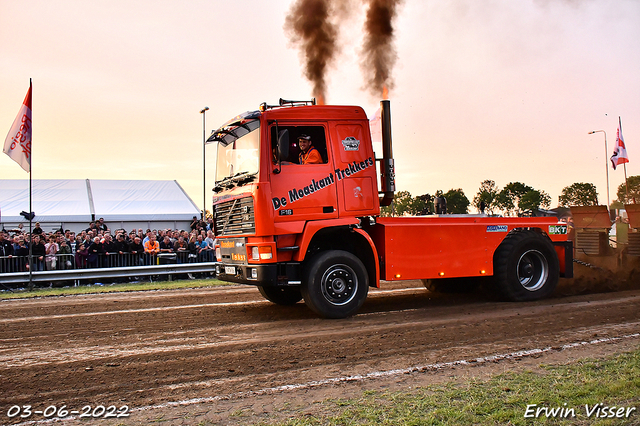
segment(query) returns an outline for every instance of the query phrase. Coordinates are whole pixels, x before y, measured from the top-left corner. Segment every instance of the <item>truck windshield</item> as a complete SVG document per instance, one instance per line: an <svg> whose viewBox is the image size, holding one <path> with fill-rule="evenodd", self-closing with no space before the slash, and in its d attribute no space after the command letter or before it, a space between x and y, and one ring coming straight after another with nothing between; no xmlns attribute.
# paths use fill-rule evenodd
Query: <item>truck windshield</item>
<svg viewBox="0 0 640 426"><path fill-rule="evenodd" d="M215 132L226 132L226 136L215 139L218 143L217 150L216 184L233 180L235 184L242 184L234 178L242 176L244 180L257 175L259 168L259 153L260 141L259 120L255 120L244 121L234 126L226 127L224 131L219 130Z"/></svg>

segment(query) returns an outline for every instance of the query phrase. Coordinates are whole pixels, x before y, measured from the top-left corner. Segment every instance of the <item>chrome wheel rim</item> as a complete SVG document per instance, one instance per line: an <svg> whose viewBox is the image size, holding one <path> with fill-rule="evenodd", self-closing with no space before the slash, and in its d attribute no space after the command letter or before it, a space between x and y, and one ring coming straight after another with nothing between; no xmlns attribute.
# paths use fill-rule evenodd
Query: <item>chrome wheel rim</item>
<svg viewBox="0 0 640 426"><path fill-rule="evenodd" d="M549 266L546 258L540 251L534 250L528 250L521 255L518 261L517 268L517 276L520 283L527 291L536 291L543 287L547 281L549 274Z"/></svg>
<svg viewBox="0 0 640 426"><path fill-rule="evenodd" d="M349 266L344 264L340 264L332 266L323 273L321 284L322 296L330 303L334 305L344 305L349 303L355 298L358 287L358 280L357 275L353 269Z"/></svg>

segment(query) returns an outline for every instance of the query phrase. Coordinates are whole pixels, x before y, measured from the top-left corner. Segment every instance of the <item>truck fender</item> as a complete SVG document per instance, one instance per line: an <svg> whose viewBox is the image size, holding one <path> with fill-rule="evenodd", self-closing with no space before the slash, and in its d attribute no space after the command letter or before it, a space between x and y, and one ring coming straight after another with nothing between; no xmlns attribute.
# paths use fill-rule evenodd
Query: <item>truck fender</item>
<svg viewBox="0 0 640 426"><path fill-rule="evenodd" d="M374 284L376 288L380 288L380 267L378 259L379 259L378 255L377 250L374 243L368 233L361 229L357 228L353 230L358 233L364 237L367 242L368 242L373 254L375 267L375 277L371 277L371 273L369 271L370 278L370 286L372 286L371 284ZM371 278L375 278L372 281Z"/></svg>
<svg viewBox="0 0 640 426"><path fill-rule="evenodd" d="M293 260L300 262L304 261L310 243L317 232L324 229L343 226L355 225L359 223L358 219L354 218L346 218L340 219L333 219L318 221L312 221L307 223L302 233L298 238L297 245L300 249L293 255Z"/></svg>

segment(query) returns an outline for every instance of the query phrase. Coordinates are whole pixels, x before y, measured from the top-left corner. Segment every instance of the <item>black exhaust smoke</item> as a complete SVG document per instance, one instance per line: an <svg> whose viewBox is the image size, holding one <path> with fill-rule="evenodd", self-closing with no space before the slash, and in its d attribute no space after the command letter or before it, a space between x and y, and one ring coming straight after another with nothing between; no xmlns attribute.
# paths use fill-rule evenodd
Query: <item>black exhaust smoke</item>
<svg viewBox="0 0 640 426"><path fill-rule="evenodd" d="M388 91L393 88L392 69L397 59L397 54L393 44L394 32L392 22L397 14L397 9L402 0L368 0L369 7L366 14L366 19L364 27L365 35L363 50L363 57L361 65L367 81L367 87L374 96L380 96L384 99L388 99Z"/></svg>
<svg viewBox="0 0 640 426"><path fill-rule="evenodd" d="M285 22L284 28L292 42L301 46L301 52L305 62L304 71L305 76L313 85L313 95L317 100L318 104L326 104L326 81L325 77L327 69L333 61L337 50L337 37L338 31L337 26L331 19L331 0L297 0L292 6Z"/></svg>

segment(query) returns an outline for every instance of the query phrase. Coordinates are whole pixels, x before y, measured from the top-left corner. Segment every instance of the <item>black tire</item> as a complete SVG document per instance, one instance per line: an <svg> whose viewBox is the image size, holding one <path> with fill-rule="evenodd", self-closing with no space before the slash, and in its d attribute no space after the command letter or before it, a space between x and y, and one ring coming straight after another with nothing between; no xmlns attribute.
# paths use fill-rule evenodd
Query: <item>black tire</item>
<svg viewBox="0 0 640 426"><path fill-rule="evenodd" d="M494 275L496 288L504 298L511 301L526 301L535 300L549 296L556 288L559 277L559 263L557 254L549 238L532 230L524 230L507 235L494 254Z"/></svg>
<svg viewBox="0 0 640 426"><path fill-rule="evenodd" d="M302 295L299 287L285 287L263 286L257 286L260 292L264 298L276 304L283 305L293 305L302 300Z"/></svg>
<svg viewBox="0 0 640 426"><path fill-rule="evenodd" d="M424 286L430 291L435 293L452 294L473 293L478 287L480 283L480 277L462 277L460 278L425 279L421 280Z"/></svg>
<svg viewBox="0 0 640 426"><path fill-rule="evenodd" d="M313 257L306 263L303 282L301 290L305 302L309 308L322 317L335 319L348 317L357 313L367 297L369 284L367 271L360 259L351 253L339 250L332 250L319 253Z"/></svg>

